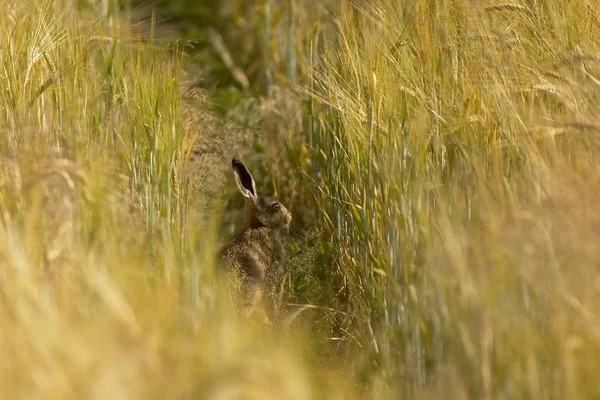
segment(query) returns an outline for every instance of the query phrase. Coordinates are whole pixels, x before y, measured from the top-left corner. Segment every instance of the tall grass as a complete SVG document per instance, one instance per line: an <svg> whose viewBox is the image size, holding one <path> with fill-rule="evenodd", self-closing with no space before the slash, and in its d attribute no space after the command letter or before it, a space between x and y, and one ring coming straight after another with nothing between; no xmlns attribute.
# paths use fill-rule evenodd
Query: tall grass
<svg viewBox="0 0 600 400"><path fill-rule="evenodd" d="M221 16L212 36L217 57L232 58L219 69L241 92L216 91L221 114L246 129L217 121L204 94L197 91L181 49L154 41L154 25L140 33L116 14L116 2L100 2L105 8L77 10L71 1L9 2L0 21L0 101L0 393L7 397L98 398L350 398L355 391L363 398L595 398L600 395L596 372L600 366L599 255L600 214L594 201L600 186L598 162L600 119L599 14L591 1L514 2L424 1L320 2L314 9L295 1L239 3L235 1L205 4L231 12L232 22ZM212 272L219 236L222 213L228 160L250 141L245 157L265 193L275 191L294 213L292 252L281 291L286 301L312 304L293 326L293 336L236 318L219 298Z"/></svg>
<svg viewBox="0 0 600 400"><path fill-rule="evenodd" d="M115 18L110 25L90 11L79 12L71 1L14 2L5 3L0 22L0 110L0 366L0 390L3 398L240 398L329 398L330 377L313 372L302 346L282 333L273 335L251 321L240 321L217 301L211 263L217 248L215 219L189 212L194 194L187 190L213 182L205 176L186 175L188 158L199 151L196 143L214 130L215 121L202 97L195 97L196 109L182 100L195 94L184 91L183 57L177 48L159 48L150 37L138 37L129 24ZM214 176L219 168L210 164L206 175ZM229 153L213 163L227 165Z"/></svg>
<svg viewBox="0 0 600 400"><path fill-rule="evenodd" d="M521 2L512 4L441 1L396 2L384 0L368 3L343 4L334 38L312 58L309 142L313 144L313 167L306 170L307 180L314 185L322 222L327 226L330 260L341 276L340 296L351 318L342 323L363 355L368 381L410 397L421 394L455 398L594 398L600 394L600 387L593 377L599 366L598 230L600 215L592 200L598 189L600 170L594 161L599 151L597 104L600 97L597 35L600 31L598 11L586 2Z"/></svg>

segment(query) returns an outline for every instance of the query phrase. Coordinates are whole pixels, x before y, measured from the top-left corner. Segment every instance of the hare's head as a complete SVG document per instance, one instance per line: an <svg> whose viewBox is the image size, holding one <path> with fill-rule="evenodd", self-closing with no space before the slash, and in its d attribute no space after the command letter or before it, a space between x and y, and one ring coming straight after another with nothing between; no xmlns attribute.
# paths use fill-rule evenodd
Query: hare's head
<svg viewBox="0 0 600 400"><path fill-rule="evenodd" d="M242 194L246 197L245 212L245 228L255 228L263 226L272 229L286 229L289 227L292 217L291 213L286 209L284 205L275 199L258 195L253 177L243 163L233 158L232 165L237 185Z"/></svg>

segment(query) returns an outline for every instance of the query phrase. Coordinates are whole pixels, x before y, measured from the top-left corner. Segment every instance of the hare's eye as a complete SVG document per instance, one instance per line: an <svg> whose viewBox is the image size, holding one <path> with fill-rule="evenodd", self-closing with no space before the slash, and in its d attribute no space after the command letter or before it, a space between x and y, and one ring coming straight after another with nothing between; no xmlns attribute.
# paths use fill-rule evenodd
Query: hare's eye
<svg viewBox="0 0 600 400"><path fill-rule="evenodd" d="M275 211L279 211L280 209L280 205L279 203L275 203L272 205L272 209Z"/></svg>

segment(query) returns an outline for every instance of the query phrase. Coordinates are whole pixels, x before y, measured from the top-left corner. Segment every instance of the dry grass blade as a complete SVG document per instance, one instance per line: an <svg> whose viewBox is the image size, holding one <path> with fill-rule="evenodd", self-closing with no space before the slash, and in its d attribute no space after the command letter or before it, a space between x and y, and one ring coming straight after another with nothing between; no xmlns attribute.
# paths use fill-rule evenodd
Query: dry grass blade
<svg viewBox="0 0 600 400"><path fill-rule="evenodd" d="M500 11L517 11L522 12L530 16L534 15L529 8L520 4L510 3L502 3L500 4L496 4L485 7L485 10L489 12Z"/></svg>
<svg viewBox="0 0 600 400"><path fill-rule="evenodd" d="M230 53L225 44L221 36L218 32L213 29L212 28L209 32L211 42L217 52L220 56L223 62L229 70L234 79L240 84L243 89L248 89L249 85L249 82L243 71L235 65L232 58Z"/></svg>

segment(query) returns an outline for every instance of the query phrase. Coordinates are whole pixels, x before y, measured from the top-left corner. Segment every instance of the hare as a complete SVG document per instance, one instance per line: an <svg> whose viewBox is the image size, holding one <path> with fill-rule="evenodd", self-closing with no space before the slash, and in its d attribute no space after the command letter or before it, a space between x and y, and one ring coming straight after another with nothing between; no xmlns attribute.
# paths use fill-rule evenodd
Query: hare
<svg viewBox="0 0 600 400"><path fill-rule="evenodd" d="M233 158L232 167L237 185L241 193L246 198L244 212L243 227L222 249L220 254L221 264L228 273L232 273L241 279L242 309L243 313L248 316L264 305L265 300L269 303L268 312L272 316L277 311L275 305L264 298L270 276L276 275L284 260L285 254L284 242L293 216L278 200L258 195L254 179L244 164ZM264 313L269 324L272 320Z"/></svg>

